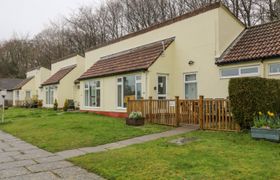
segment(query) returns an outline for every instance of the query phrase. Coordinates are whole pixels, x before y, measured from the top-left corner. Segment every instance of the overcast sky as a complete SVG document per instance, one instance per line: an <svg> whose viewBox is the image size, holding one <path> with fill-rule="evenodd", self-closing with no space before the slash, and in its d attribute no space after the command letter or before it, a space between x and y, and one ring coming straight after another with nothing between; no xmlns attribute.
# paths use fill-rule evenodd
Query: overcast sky
<svg viewBox="0 0 280 180"><path fill-rule="evenodd" d="M63 15L69 15L72 11L76 9L82 5L90 5L97 6L101 0L0 0L0 40L8 39L15 33L20 35L24 35L28 33L31 35L33 35L39 32L48 24L49 20L56 19Z"/></svg>

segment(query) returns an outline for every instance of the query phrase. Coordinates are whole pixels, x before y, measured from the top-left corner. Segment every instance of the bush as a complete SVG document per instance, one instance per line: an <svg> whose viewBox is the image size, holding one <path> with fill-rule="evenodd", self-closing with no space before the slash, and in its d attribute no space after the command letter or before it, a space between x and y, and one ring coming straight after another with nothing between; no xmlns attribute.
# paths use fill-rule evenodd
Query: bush
<svg viewBox="0 0 280 180"><path fill-rule="evenodd" d="M56 112L58 109L58 103L56 98L54 104L53 108Z"/></svg>
<svg viewBox="0 0 280 180"><path fill-rule="evenodd" d="M43 106L43 100L38 100L38 108L42 108Z"/></svg>
<svg viewBox="0 0 280 180"><path fill-rule="evenodd" d="M66 99L64 103L63 110L66 112L68 109L68 100Z"/></svg>
<svg viewBox="0 0 280 180"><path fill-rule="evenodd" d="M132 112L129 114L129 118L132 119L139 119L143 117L141 112Z"/></svg>
<svg viewBox="0 0 280 180"><path fill-rule="evenodd" d="M233 115L236 121L240 124L241 128L248 128L253 126L253 121L258 112L266 112L270 111L275 112L280 112L280 81L275 79L253 78L238 78L234 79L231 79L229 83L229 97L231 102Z"/></svg>

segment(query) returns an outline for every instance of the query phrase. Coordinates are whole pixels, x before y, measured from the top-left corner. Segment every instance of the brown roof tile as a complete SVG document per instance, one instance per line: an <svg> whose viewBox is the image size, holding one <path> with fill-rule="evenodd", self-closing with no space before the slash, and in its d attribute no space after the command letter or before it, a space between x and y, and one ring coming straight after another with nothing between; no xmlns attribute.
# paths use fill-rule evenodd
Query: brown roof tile
<svg viewBox="0 0 280 180"><path fill-rule="evenodd" d="M15 86L13 90L19 90L20 89L25 85L31 80L35 77L33 76L34 77L30 77L23 80Z"/></svg>
<svg viewBox="0 0 280 180"><path fill-rule="evenodd" d="M61 69L53 75L47 80L41 85L43 86L55 84L58 84L60 81L62 79L76 67L76 65L70 65L72 66L68 66Z"/></svg>
<svg viewBox="0 0 280 180"><path fill-rule="evenodd" d="M173 42L175 38L171 38L156 42L135 48L108 56L102 58L98 61L78 79L80 80L97 77L106 76L112 76L112 75L124 73L136 71L147 70L158 58L162 54L163 50L163 44L164 46L164 50Z"/></svg>
<svg viewBox="0 0 280 180"><path fill-rule="evenodd" d="M270 23L254 26L247 29L240 35L224 53L221 57L216 63L219 64L224 64L231 63L257 60L261 60L269 58L280 57L280 21L275 21Z"/></svg>

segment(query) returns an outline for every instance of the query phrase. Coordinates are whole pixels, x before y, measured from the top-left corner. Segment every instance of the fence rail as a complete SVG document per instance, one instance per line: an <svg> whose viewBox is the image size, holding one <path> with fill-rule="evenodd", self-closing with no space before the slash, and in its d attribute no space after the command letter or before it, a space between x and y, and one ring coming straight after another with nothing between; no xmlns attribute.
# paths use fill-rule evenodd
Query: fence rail
<svg viewBox="0 0 280 180"><path fill-rule="evenodd" d="M175 99L163 100L155 100L151 98L147 100L129 100L128 102L127 113L129 114L134 111L141 112L147 122L151 123L167 125L174 126L178 126L184 124L199 125L201 129L215 130L232 131L239 131L240 129L239 125L234 121L231 111L230 101L227 99L204 99L202 95L198 100L182 100L177 97Z"/></svg>

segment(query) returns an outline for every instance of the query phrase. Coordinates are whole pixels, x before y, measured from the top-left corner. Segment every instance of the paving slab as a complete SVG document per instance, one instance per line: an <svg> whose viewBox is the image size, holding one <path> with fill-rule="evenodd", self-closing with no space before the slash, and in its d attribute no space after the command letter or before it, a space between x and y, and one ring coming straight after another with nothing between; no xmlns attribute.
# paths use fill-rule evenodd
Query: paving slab
<svg viewBox="0 0 280 180"><path fill-rule="evenodd" d="M69 162L65 161L59 161L55 162L52 162L39 164L28 166L27 165L27 169L31 171L32 172L39 172L52 170L66 167L70 167L74 165L73 164Z"/></svg>
<svg viewBox="0 0 280 180"><path fill-rule="evenodd" d="M90 174L85 170L79 167L69 167L65 168L54 170L53 171L55 174L64 179L79 180L102 180L103 178L99 176L94 174Z"/></svg>
<svg viewBox="0 0 280 180"><path fill-rule="evenodd" d="M28 174L32 173L31 172L27 170L27 169L23 167L18 167L20 168L14 168L3 170L0 171L0 179L2 178L6 178L16 176Z"/></svg>
<svg viewBox="0 0 280 180"><path fill-rule="evenodd" d="M80 180L89 179L93 180L102 178L96 175L76 166L69 162L64 160L66 157L59 156L41 149L33 145L27 143L4 132L0 131L0 141L1 145L0 154L0 179L17 180L50 180L55 179ZM80 154L84 154L87 152L77 151L80 153L73 153L77 150L69 152L75 155ZM56 173L51 171L58 171Z"/></svg>
<svg viewBox="0 0 280 180"><path fill-rule="evenodd" d="M0 164L0 170L9 169L11 168L22 167L30 165L32 165L36 164L36 162L32 160L23 160L19 161L15 161L11 162L3 163Z"/></svg>
<svg viewBox="0 0 280 180"><path fill-rule="evenodd" d="M34 160L39 163L41 163L54 162L64 160L64 158L60 156L56 155L54 155L50 156L41 158L35 158Z"/></svg>
<svg viewBox="0 0 280 180"><path fill-rule="evenodd" d="M86 154L85 152L78 149L74 149L76 150L69 150L56 153L56 155L63 157L66 159L68 158L80 156Z"/></svg>
<svg viewBox="0 0 280 180"><path fill-rule="evenodd" d="M58 177L54 174L50 172L42 172L40 173L36 173L25 175L17 176L5 179L6 180L55 180L62 179Z"/></svg>

